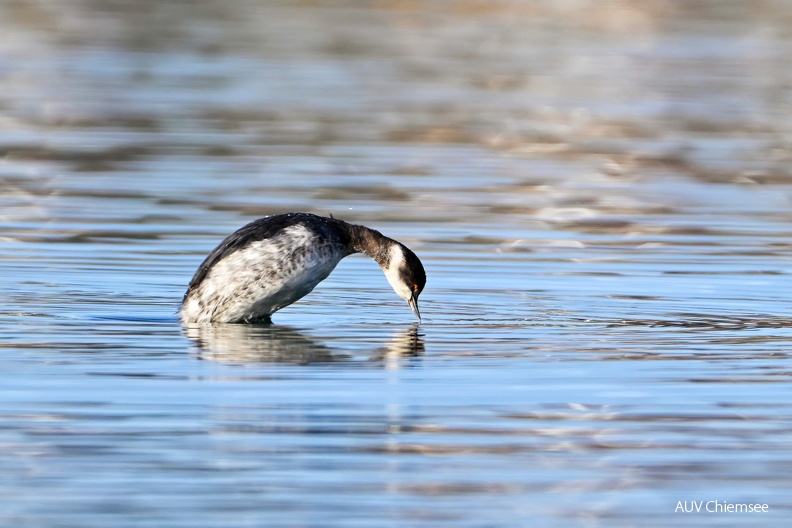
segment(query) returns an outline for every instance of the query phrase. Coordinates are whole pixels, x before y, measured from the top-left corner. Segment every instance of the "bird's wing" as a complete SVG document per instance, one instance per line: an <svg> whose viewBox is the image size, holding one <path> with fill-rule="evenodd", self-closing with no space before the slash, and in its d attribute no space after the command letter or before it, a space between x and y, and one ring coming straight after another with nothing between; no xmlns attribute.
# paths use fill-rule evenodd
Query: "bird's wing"
<svg viewBox="0 0 792 528"><path fill-rule="evenodd" d="M198 268L190 282L184 296L185 300L193 290L197 288L214 265L229 255L245 247L252 242L262 240L273 237L283 229L301 222L307 214L301 213L289 213L280 215L261 218L242 227L223 240L206 258Z"/></svg>

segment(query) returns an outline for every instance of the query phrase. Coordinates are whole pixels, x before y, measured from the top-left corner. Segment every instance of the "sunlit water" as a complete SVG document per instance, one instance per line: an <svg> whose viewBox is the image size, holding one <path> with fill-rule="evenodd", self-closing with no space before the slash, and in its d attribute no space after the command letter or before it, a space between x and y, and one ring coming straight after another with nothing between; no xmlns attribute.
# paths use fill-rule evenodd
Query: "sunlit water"
<svg viewBox="0 0 792 528"><path fill-rule="evenodd" d="M431 10L412 3L339 4L332 8L253 2L116 2L49 1L0 7L0 221L0 416L0 523L10 526L580 526L780 525L792 515L791 291L789 273L792 256L792 74L789 8L722 2L698 10L681 1L634 6L631 2L460 3ZM275 316L273 326L182 327L174 316L187 283L202 258L229 232L256 217L294 209L326 214L374 227L412 247L424 261L428 276L420 326L371 260L351 256L311 295ZM769 504L767 514L675 514L678 500Z"/></svg>

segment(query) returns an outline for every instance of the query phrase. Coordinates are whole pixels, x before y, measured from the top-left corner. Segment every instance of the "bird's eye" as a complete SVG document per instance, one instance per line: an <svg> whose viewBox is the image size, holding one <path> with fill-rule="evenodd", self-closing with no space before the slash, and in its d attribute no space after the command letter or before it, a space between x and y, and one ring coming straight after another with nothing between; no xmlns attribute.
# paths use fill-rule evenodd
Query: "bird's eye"
<svg viewBox="0 0 792 528"><path fill-rule="evenodd" d="M419 287L420 286L416 283L414 283L413 288L414 291L418 291Z"/></svg>

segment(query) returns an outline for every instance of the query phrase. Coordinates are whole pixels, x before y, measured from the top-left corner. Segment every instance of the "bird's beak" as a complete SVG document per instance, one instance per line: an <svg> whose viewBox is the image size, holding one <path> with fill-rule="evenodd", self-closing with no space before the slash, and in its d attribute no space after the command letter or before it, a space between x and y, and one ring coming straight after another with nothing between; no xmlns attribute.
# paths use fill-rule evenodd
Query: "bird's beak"
<svg viewBox="0 0 792 528"><path fill-rule="evenodd" d="M413 294L408 302L408 303L416 317L418 318L419 322L421 322L421 318L417 302L417 297Z"/></svg>

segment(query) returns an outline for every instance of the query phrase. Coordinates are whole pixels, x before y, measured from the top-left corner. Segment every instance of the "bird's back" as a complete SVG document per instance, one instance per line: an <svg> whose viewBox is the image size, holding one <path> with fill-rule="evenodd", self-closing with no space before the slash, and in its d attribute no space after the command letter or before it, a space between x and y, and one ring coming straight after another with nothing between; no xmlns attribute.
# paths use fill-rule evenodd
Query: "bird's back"
<svg viewBox="0 0 792 528"><path fill-rule="evenodd" d="M209 255L197 270L189 285L183 300L180 316L184 322L248 322L268 319L272 313L296 301L308 293L331 272L342 258L350 253L348 235L343 222L306 213L291 213L259 219L244 226L226 238Z"/></svg>

